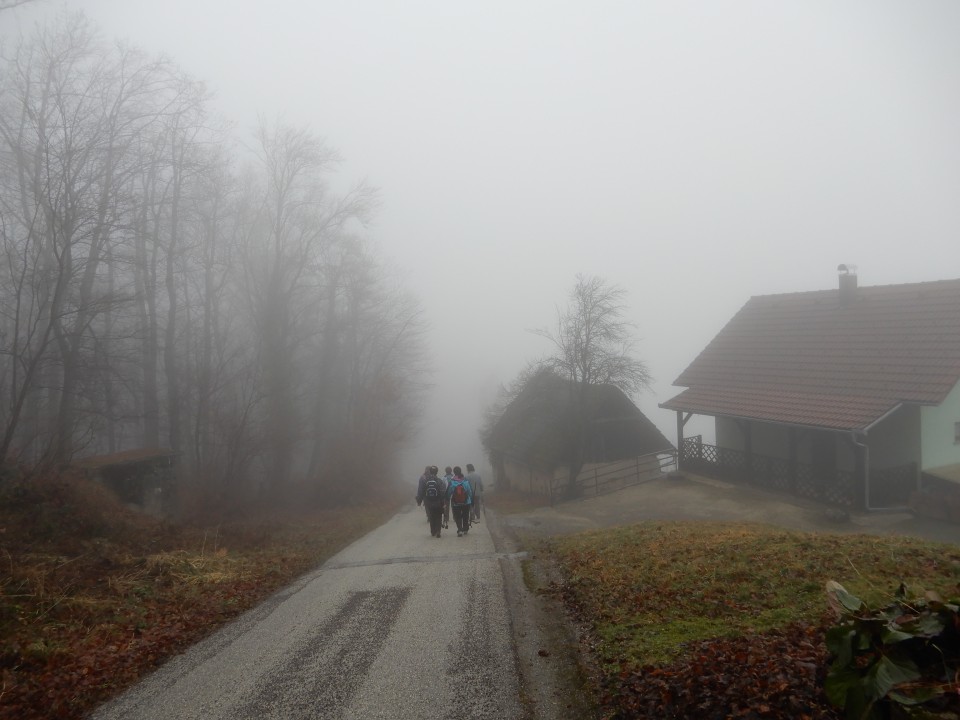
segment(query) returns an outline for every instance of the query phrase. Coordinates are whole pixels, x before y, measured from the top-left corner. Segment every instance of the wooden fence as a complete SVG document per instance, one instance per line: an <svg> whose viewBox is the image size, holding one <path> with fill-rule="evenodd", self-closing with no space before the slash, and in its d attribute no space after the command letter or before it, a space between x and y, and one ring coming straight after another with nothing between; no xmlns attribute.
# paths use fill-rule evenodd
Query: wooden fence
<svg viewBox="0 0 960 720"><path fill-rule="evenodd" d="M631 459L605 463L586 464L577 477L578 496L582 497L599 496L648 481L676 469L676 452L671 450L639 456ZM553 483L553 497L562 496L562 490L567 484L567 469L559 469L555 472Z"/></svg>

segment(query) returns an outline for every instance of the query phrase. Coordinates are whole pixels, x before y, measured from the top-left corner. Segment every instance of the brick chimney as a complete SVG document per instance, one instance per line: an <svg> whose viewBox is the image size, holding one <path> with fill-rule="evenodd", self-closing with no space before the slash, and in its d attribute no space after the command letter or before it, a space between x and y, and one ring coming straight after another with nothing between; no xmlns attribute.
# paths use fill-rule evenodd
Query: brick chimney
<svg viewBox="0 0 960 720"><path fill-rule="evenodd" d="M846 306L852 303L856 298L858 282L856 265L850 264L840 264L837 269L839 274L839 301L841 306Z"/></svg>

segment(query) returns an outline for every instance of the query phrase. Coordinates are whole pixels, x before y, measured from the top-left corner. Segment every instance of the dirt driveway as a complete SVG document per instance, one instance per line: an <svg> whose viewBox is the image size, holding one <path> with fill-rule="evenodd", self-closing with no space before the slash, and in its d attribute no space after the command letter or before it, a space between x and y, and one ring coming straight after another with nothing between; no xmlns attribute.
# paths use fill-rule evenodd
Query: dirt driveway
<svg viewBox="0 0 960 720"><path fill-rule="evenodd" d="M704 520L758 522L802 531L907 535L960 545L960 525L915 516L908 512L854 512L845 519L831 518L824 505L785 495L689 474L677 474L659 478L599 497L566 502L525 513L500 516L500 522L518 535L534 537L573 533L591 529L630 524L647 520Z"/></svg>

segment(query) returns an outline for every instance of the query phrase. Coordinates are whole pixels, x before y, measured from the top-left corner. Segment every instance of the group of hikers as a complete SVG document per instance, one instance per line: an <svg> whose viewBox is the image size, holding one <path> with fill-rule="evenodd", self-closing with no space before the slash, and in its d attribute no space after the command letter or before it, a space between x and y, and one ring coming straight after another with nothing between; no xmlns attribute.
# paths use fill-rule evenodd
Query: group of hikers
<svg viewBox="0 0 960 720"><path fill-rule="evenodd" d="M466 535L472 523L479 522L483 489L483 485L481 477L472 464L466 464L467 474L463 473L460 466L446 467L444 476L440 478L438 466L426 466L424 473L419 479L416 500L418 506L424 505L432 536L437 538L441 537L441 530L448 528L451 510L456 524L458 537Z"/></svg>

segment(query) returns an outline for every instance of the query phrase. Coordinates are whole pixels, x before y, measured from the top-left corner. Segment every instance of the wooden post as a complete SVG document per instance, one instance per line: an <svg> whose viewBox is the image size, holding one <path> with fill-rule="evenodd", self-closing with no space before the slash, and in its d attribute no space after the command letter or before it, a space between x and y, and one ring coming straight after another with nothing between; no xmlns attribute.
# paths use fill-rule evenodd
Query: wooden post
<svg viewBox="0 0 960 720"><path fill-rule="evenodd" d="M788 432L789 450L789 481L790 489L793 494L797 494L797 473L798 451L798 444L797 429L794 427L790 427Z"/></svg>
<svg viewBox="0 0 960 720"><path fill-rule="evenodd" d="M852 499L853 506L867 510L872 507L870 495L870 488L866 452L865 446L854 444L855 458L854 484L855 488L855 495Z"/></svg>
<svg viewBox="0 0 960 720"><path fill-rule="evenodd" d="M742 434L744 443L744 457L745 465L744 472L746 483L753 483L753 462L752 439L752 426L748 420L738 420L737 424Z"/></svg>
<svg viewBox="0 0 960 720"><path fill-rule="evenodd" d="M677 435L678 439L677 444L677 472L681 471L682 467L683 453L683 433L684 423L682 415L683 415L682 411L677 410Z"/></svg>

